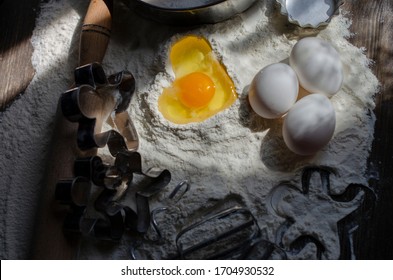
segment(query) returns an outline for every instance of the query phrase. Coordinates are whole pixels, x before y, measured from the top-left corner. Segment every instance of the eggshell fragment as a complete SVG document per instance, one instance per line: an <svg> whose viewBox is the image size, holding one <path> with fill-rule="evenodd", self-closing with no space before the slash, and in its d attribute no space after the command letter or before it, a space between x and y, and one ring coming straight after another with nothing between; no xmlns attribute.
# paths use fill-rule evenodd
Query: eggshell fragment
<svg viewBox="0 0 393 280"><path fill-rule="evenodd" d="M249 99L251 107L257 114L265 118L270 119L278 118L285 114L297 100L299 84L295 73L291 67L283 63L276 63L267 66L258 72L251 83L249 91Z"/></svg>
<svg viewBox="0 0 393 280"><path fill-rule="evenodd" d="M283 134L284 140L289 149L295 153L301 155L311 155L316 153L330 141L334 133L336 121L335 111L333 106L329 99L324 95L319 93L315 93L302 98L290 109L284 120L283 129Z"/></svg>
<svg viewBox="0 0 393 280"><path fill-rule="evenodd" d="M291 52L290 57L290 64L297 74L301 86L309 92L317 92L322 93L329 97L331 97L339 91L342 85L344 77L343 74L343 69L339 54L331 44L319 38L313 37L308 37L302 39L296 43Z"/></svg>

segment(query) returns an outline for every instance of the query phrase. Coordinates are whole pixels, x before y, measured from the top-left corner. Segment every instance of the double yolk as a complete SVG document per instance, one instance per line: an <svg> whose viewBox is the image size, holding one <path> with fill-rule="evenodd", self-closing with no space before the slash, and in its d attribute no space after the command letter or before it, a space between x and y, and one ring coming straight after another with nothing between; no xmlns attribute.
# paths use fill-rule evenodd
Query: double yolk
<svg viewBox="0 0 393 280"><path fill-rule="evenodd" d="M232 105L237 97L234 84L228 75L224 67L216 58L209 43L204 38L193 36L188 36L174 43L171 49L170 54L170 60L175 77L175 79L170 87L164 89L158 101L158 108L165 118L174 123L179 124L185 124L193 122L201 122Z"/></svg>

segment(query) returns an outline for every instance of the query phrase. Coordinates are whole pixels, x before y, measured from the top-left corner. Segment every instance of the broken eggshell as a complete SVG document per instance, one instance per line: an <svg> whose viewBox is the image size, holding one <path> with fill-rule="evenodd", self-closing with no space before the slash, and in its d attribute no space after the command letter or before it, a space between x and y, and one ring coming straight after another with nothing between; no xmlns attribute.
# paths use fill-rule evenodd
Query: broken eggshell
<svg viewBox="0 0 393 280"><path fill-rule="evenodd" d="M301 27L317 28L321 26L326 25L329 23L333 16L339 14L339 7L343 4L343 0L279 0L275 0L281 5L280 13L288 17L288 21Z"/></svg>

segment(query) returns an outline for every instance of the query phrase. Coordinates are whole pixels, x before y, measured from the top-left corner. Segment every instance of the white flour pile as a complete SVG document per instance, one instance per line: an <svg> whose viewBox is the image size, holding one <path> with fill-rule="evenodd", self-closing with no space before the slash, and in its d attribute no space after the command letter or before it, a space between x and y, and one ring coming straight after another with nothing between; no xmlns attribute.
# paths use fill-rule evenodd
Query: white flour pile
<svg viewBox="0 0 393 280"><path fill-rule="evenodd" d="M314 34L332 43L340 53L346 71L343 89L331 99L337 114L337 125L334 137L328 146L313 157L298 157L286 148L281 135L281 120L266 121L254 114L247 101L247 89L254 75L266 65L287 60L293 46L301 36L307 35L304 31L287 23L285 18L279 14L274 1L260 1L244 14L219 24L190 28L173 28L138 17L116 0L112 39L103 64L108 74L127 69L133 73L137 81L137 90L133 98L129 111L140 137L140 150L146 168L155 166L171 170L172 180L166 191L153 201L151 208L166 205L168 193L181 181L188 179L192 189L168 212L160 225L164 236L163 243L146 242L137 251L148 258L165 258L172 252L175 235L182 222L205 206L225 198L235 201L248 208L256 217L265 239L277 244L281 242L290 259L316 258L316 246L312 243L305 245L302 251L294 253L288 249L292 241L301 236L308 235L319 241L325 248L322 258L335 259L340 258L340 243L337 230L337 222L360 205L361 194L349 204L333 203L332 199L319 188L316 180L306 203L299 191L291 196L292 200L278 205L270 205L269 194L281 181L289 181L300 189L301 169L306 166L321 165L336 168L337 175L331 175L331 188L334 193L343 192L349 183L367 184L366 164L374 132L373 98L378 89L378 82L369 68L370 62L362 51L348 42L350 21L343 15L335 17L328 27ZM51 135L58 96L72 83L72 69L76 66L79 29L88 1L69 0L65 1L49 1L43 5L32 40L34 48L33 63L37 73L26 93L1 115L2 147L1 171L2 175L0 233L4 237L0 246L1 258L26 258L34 225L32 219L39 195L38 190L44 174L45 158ZM236 86L239 98L230 108L201 123L175 126L163 118L157 108L157 101L162 89L170 84L172 72L167 62L170 45L177 39L187 34L201 35L208 39L217 55L226 67ZM111 245L85 240L80 250L78 258L121 259L130 257L129 252L132 243L130 237L124 237L119 244ZM285 220L282 216L294 214L295 224L284 233L282 240L277 240L278 232Z"/></svg>

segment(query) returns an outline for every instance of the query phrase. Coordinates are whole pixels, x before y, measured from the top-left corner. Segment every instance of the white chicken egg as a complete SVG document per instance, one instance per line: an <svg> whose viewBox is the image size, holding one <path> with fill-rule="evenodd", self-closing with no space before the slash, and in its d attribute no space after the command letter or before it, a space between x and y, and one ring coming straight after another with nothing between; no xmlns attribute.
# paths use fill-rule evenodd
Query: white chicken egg
<svg viewBox="0 0 393 280"><path fill-rule="evenodd" d="M324 94L316 93L304 97L297 102L289 111L284 120L283 129L283 134L284 140L288 148L295 153L301 155L312 155L325 146L331 139L334 133L336 121L335 111L333 106L329 99Z"/></svg>
<svg viewBox="0 0 393 280"><path fill-rule="evenodd" d="M331 44L319 38L313 37L308 37L302 39L296 43L291 52L290 57L290 64L297 74L301 86L309 92L319 92L331 97L339 91L342 85L344 77L343 74L343 69L339 54Z"/></svg>
<svg viewBox="0 0 393 280"><path fill-rule="evenodd" d="M252 109L259 115L265 118L270 119L279 118L289 110L297 100L299 85L296 74L292 68L286 64L282 63L275 63L265 67L256 74L250 86L249 93L249 99Z"/></svg>

